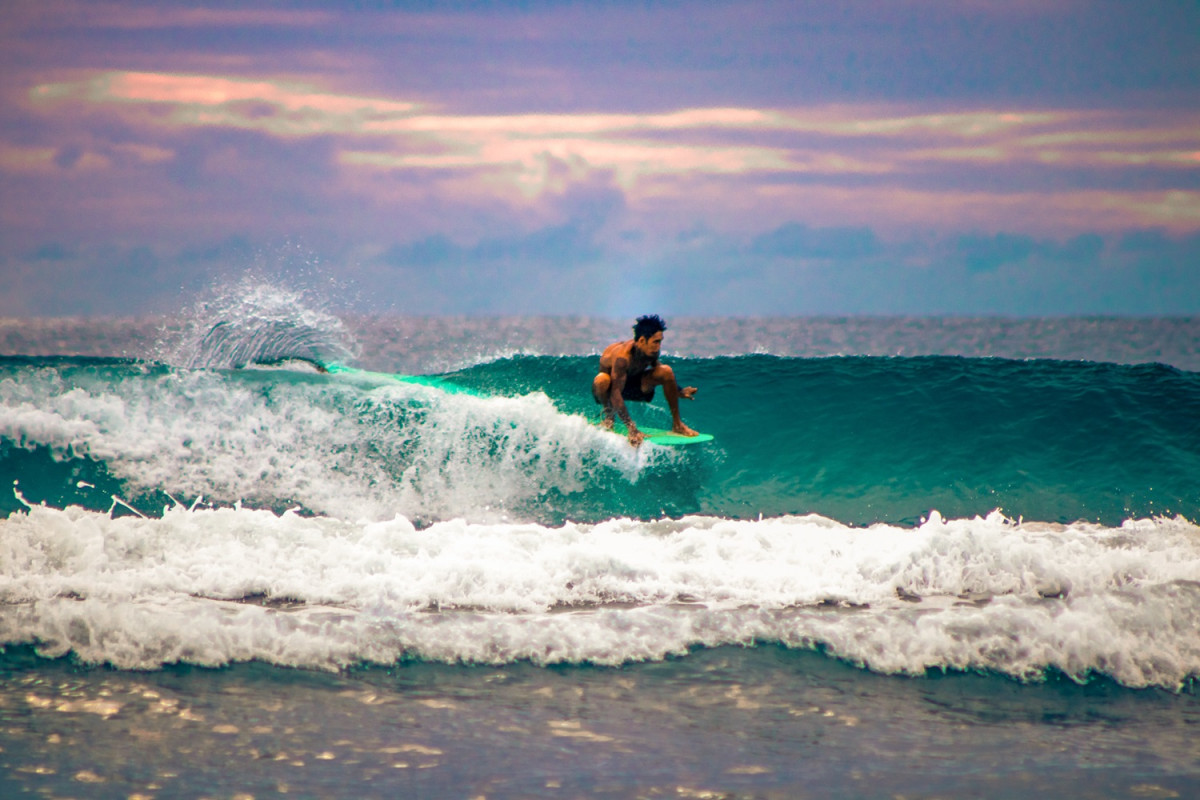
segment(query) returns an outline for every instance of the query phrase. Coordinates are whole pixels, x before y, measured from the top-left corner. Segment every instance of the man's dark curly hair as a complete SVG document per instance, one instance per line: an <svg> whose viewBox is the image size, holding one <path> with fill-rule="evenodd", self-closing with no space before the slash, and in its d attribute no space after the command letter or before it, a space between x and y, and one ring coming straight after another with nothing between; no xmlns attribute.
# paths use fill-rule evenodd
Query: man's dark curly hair
<svg viewBox="0 0 1200 800"><path fill-rule="evenodd" d="M656 314L654 315L645 315L637 318L636 323L633 327L634 339L640 339L644 337L648 338L652 336L656 333L667 329L667 324Z"/></svg>

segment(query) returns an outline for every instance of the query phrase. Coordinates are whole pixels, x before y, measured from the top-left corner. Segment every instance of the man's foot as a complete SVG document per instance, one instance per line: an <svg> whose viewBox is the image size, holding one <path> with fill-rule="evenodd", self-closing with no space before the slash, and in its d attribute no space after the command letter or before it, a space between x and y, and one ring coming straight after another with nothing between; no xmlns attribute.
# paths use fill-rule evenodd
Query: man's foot
<svg viewBox="0 0 1200 800"><path fill-rule="evenodd" d="M673 425L672 432L679 435L690 437L698 435L698 432L692 429L683 423L679 422Z"/></svg>

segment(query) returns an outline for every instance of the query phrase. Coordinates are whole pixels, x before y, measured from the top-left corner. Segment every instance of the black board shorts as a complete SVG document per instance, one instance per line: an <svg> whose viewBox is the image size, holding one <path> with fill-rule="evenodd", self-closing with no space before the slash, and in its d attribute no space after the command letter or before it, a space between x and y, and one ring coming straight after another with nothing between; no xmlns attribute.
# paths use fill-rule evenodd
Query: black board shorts
<svg viewBox="0 0 1200 800"><path fill-rule="evenodd" d="M643 391L642 386L642 380L646 373L644 373L634 376L628 376L622 390L621 395L624 400L635 402L650 402L654 399L655 389L653 384L648 391Z"/></svg>

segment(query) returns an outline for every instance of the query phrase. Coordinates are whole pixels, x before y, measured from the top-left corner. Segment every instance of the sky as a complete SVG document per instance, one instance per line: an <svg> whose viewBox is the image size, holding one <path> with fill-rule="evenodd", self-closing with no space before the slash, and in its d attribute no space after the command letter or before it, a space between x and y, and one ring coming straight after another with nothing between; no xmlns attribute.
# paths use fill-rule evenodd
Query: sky
<svg viewBox="0 0 1200 800"><path fill-rule="evenodd" d="M744 2L297 2L185 3L124 0L7 0L0 18L0 316L169 314L248 274L307 287L347 310L409 314L732 315L1200 315L1200 3L1192 0L752 0Z"/></svg>

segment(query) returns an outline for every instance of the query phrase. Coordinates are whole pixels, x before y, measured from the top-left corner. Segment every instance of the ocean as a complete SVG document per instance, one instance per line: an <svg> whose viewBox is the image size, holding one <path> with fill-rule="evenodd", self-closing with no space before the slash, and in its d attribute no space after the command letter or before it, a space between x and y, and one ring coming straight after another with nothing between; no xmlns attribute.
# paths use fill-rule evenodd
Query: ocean
<svg viewBox="0 0 1200 800"><path fill-rule="evenodd" d="M1197 797L1200 782L1200 319L669 318L663 357L698 395L683 404L684 421L716 439L684 448L639 447L599 428L590 389L600 348L627 335L630 320L579 318L400 318L333 313L305 293L246 282L168 318L0 320L0 787L3 797L829 798ZM633 411L641 425L670 427L662 397ZM387 373L437 376L463 392L392 379ZM322 374L313 362L356 364L368 373Z"/></svg>

